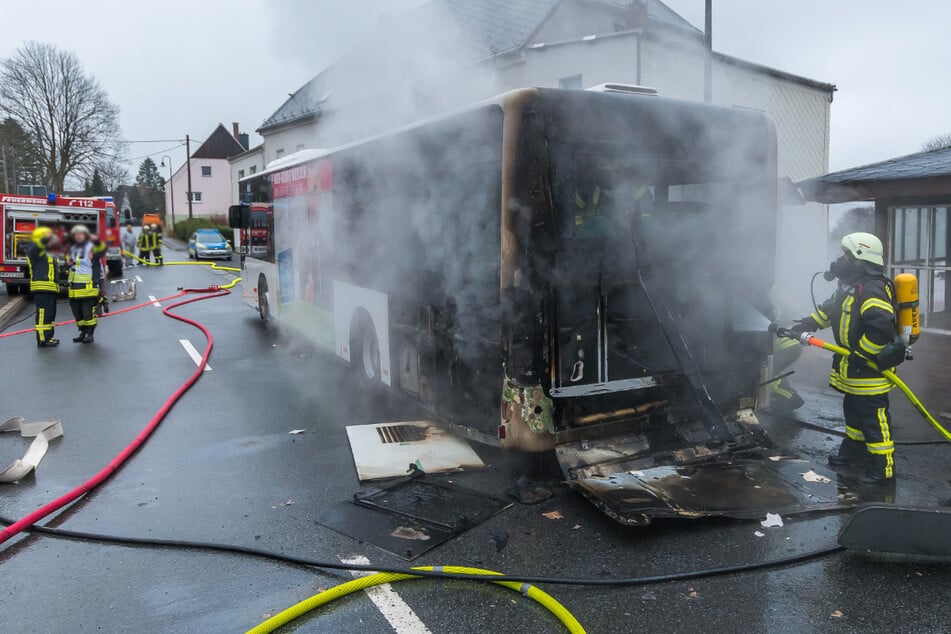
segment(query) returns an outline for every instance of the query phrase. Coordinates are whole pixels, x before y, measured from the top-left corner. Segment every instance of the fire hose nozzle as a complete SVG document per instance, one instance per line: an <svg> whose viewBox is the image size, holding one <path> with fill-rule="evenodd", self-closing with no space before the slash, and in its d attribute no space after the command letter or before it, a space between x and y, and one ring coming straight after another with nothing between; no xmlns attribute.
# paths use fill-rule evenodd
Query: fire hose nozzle
<svg viewBox="0 0 951 634"><path fill-rule="evenodd" d="M803 345L809 345L809 340L812 338L813 334L808 332L799 332L783 327L776 323L771 323L768 328L769 332L774 334L779 338L786 338L799 341Z"/></svg>

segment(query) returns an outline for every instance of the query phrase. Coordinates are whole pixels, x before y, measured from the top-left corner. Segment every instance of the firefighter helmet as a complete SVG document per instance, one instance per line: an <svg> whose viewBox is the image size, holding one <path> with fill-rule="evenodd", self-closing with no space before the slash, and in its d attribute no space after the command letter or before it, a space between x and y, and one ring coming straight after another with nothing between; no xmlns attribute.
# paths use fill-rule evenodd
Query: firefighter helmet
<svg viewBox="0 0 951 634"><path fill-rule="evenodd" d="M31 239L35 242L39 242L45 238L52 235L52 230L48 227L38 227L32 231L31 235Z"/></svg>
<svg viewBox="0 0 951 634"><path fill-rule="evenodd" d="M845 252L849 253L857 259L880 266L884 266L883 251L883 245L880 239L874 235L866 232L858 232L845 235L842 239L841 243L841 247Z"/></svg>
<svg viewBox="0 0 951 634"><path fill-rule="evenodd" d="M81 233L89 235L89 230L86 226L81 224L76 224L78 225L73 226L69 233L73 236L75 236Z"/></svg>
<svg viewBox="0 0 951 634"><path fill-rule="evenodd" d="M159 229L158 225L153 223L153 224L150 225L150 229L154 231L158 230Z"/></svg>

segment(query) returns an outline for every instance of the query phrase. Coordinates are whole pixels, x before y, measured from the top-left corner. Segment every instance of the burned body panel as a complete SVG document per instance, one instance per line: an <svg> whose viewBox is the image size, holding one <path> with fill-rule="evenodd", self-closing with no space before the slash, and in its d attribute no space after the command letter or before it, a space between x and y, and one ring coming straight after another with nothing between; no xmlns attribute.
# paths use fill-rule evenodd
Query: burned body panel
<svg viewBox="0 0 951 634"><path fill-rule="evenodd" d="M767 512L785 515L841 508L834 472L811 480L804 479L802 475L819 468L801 460L738 459L688 466L662 466L576 480L574 485L608 515L626 525L644 525L659 517L679 517L694 518L716 516L744 519L762 519Z"/></svg>

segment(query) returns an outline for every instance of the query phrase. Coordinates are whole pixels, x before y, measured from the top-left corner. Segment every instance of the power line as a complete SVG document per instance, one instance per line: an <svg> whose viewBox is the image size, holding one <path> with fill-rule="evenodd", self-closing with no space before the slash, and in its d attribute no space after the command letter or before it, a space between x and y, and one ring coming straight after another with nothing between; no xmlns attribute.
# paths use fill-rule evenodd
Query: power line
<svg viewBox="0 0 951 634"><path fill-rule="evenodd" d="M125 140L124 143L129 144L137 144L158 143L177 142L184 143L184 139L156 139L154 140L141 140L133 141Z"/></svg>
<svg viewBox="0 0 951 634"><path fill-rule="evenodd" d="M151 153L132 158L126 159L125 158L125 162L132 162L164 153L184 146L185 145L184 141L174 146L161 150Z"/></svg>

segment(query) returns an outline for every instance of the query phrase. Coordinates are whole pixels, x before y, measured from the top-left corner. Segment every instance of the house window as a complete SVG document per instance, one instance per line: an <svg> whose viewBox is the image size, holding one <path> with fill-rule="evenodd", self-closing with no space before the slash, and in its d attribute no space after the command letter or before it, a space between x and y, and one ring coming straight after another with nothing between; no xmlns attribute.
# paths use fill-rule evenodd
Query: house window
<svg viewBox="0 0 951 634"><path fill-rule="evenodd" d="M580 90L583 88L582 81L582 73L570 76L559 78L559 88L574 90Z"/></svg>
<svg viewBox="0 0 951 634"><path fill-rule="evenodd" d="M238 178L239 180L245 177L245 170L241 169L243 170L238 170Z"/></svg>
<svg viewBox="0 0 951 634"><path fill-rule="evenodd" d="M189 193L192 195L190 196L191 202L195 203L199 203L202 202L202 192L196 192L194 191Z"/></svg>
<svg viewBox="0 0 951 634"><path fill-rule="evenodd" d="M295 152L296 151L300 151L304 149L305 149L305 144L301 143L300 143L298 144L297 144Z"/></svg>
<svg viewBox="0 0 951 634"><path fill-rule="evenodd" d="M210 177L212 174L211 166L201 166L201 175L204 177Z"/></svg>
<svg viewBox="0 0 951 634"><path fill-rule="evenodd" d="M285 152L286 151L282 148L280 148L276 150L276 158L280 158L280 157L284 156Z"/></svg>
<svg viewBox="0 0 951 634"><path fill-rule="evenodd" d="M249 173L252 175L256 174L257 170L257 166L256 165L252 165L249 170Z"/></svg>

